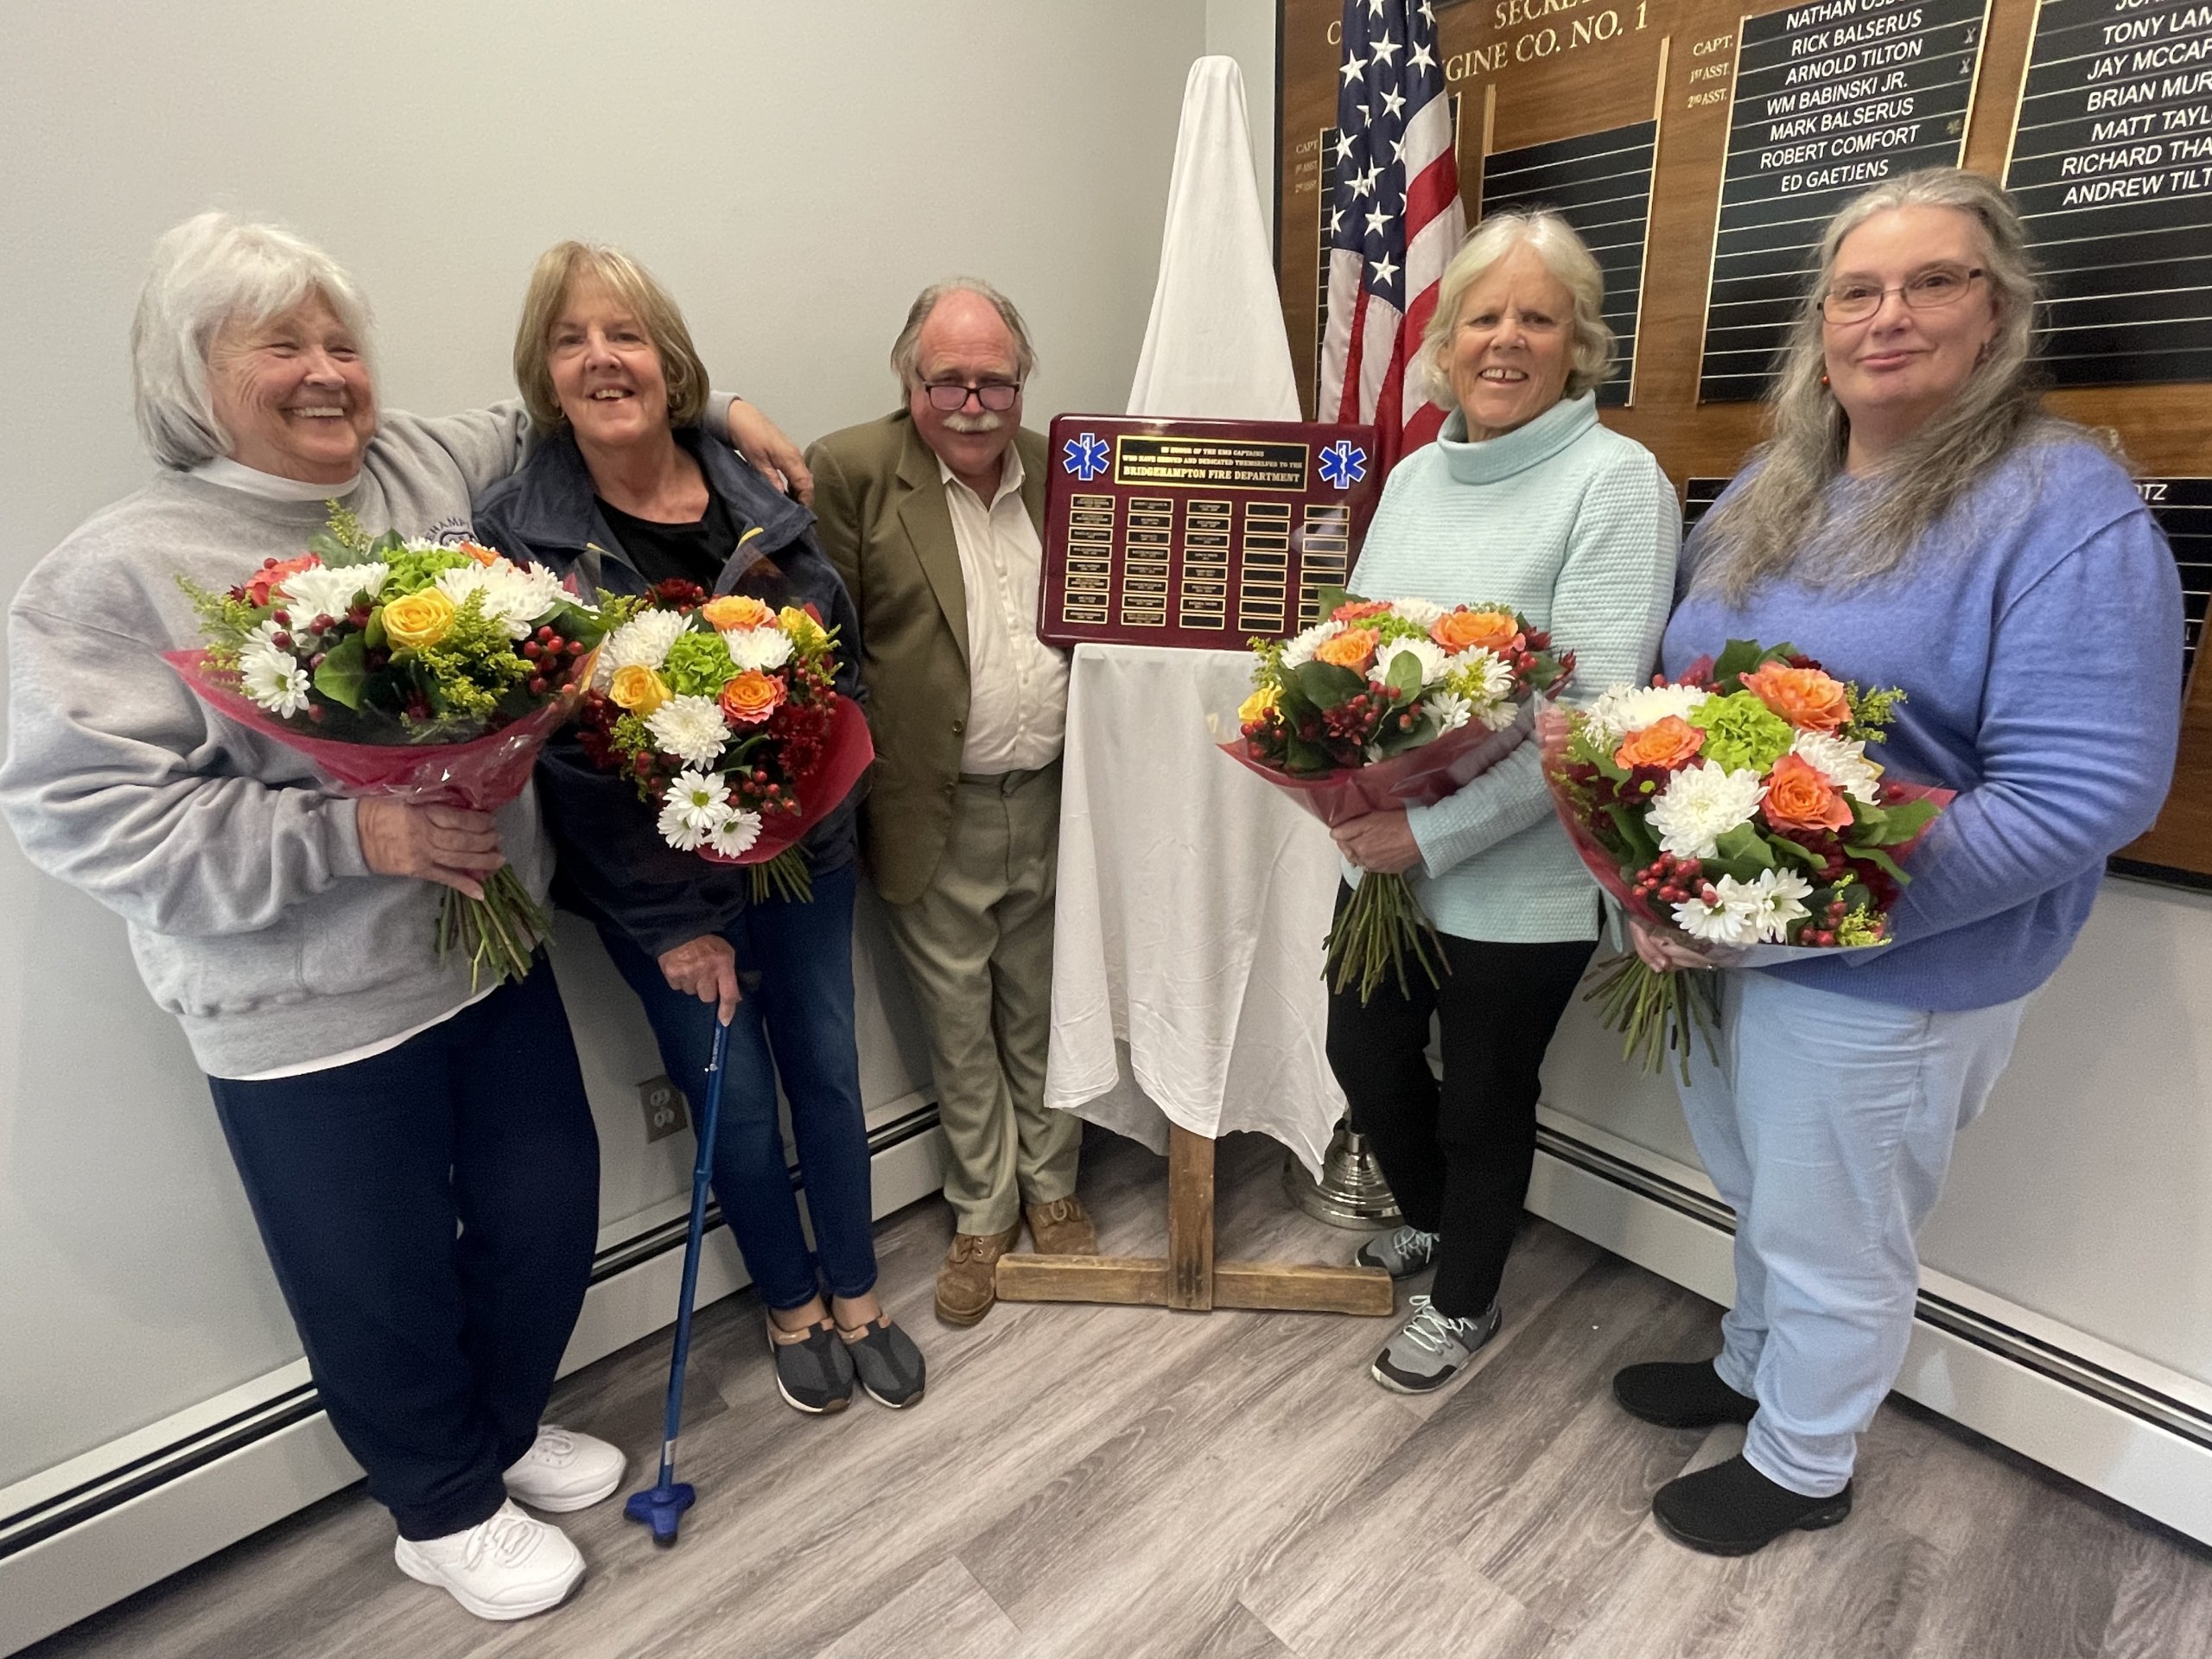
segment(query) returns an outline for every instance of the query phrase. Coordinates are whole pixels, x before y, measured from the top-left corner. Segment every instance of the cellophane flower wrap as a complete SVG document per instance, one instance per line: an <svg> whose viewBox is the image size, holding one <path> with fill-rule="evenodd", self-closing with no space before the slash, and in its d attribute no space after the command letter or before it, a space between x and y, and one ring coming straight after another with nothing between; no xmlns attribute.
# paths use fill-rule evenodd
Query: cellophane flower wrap
<svg viewBox="0 0 2212 1659"><path fill-rule="evenodd" d="M1561 824L1600 886L1649 930L1673 938L1719 966L1764 967L1825 951L1871 949L1890 941L1890 916L1909 877L1900 862L1952 792L1888 780L1866 751L1879 741L1904 694L1837 680L1791 647L1732 640L1718 659L1700 661L1677 680L1612 688L1585 709L1547 710L1537 724L1547 778ZM1631 953L1600 965L1603 976L1588 993L1609 1027L1625 1032L1624 1055L1656 1073L1670 1051L1686 1082L1694 1031L1713 1053L1713 1010L1693 976L1653 970Z"/></svg>
<svg viewBox="0 0 2212 1659"><path fill-rule="evenodd" d="M856 703L835 690L838 641L811 606L773 607L757 597L735 593L711 598L695 583L674 580L656 585L640 608L608 635L579 713L579 739L592 764L633 781L666 846L715 861L752 866L753 896L811 899L810 876L801 838L852 791L874 756L865 718Z"/></svg>
<svg viewBox="0 0 2212 1659"><path fill-rule="evenodd" d="M1421 600L1374 601L1334 590L1325 595L1325 620L1286 641L1255 640L1254 690L1236 711L1240 738L1220 747L1332 827L1367 814L1435 804L1491 767L1528 737L1531 702L1558 694L1572 671L1573 654L1554 654L1548 635L1506 607L1474 605L1443 606ZM1366 872L1326 938L1324 970L1339 993L1356 982L1364 1002L1389 975L1405 994L1409 958L1436 984L1445 960L1434 930L1402 874Z"/></svg>
<svg viewBox="0 0 2212 1659"><path fill-rule="evenodd" d="M412 543L390 533L372 541L351 513L332 503L329 525L294 559L266 561L234 588L215 594L181 582L201 617L205 648L164 653L199 697L234 721L306 755L342 794L493 812L520 795L543 741L569 713L610 619L550 572L477 545ZM485 878L481 899L446 889L435 929L440 958L457 950L469 959L472 981L523 978L550 921L509 866Z"/></svg>

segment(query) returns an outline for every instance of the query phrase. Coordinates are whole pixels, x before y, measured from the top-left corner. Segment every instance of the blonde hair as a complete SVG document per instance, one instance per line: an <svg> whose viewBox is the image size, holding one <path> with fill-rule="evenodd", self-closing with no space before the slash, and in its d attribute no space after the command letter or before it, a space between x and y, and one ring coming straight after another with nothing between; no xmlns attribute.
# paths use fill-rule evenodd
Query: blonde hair
<svg viewBox="0 0 2212 1659"><path fill-rule="evenodd" d="M1746 459L1757 471L1697 528L1692 587L1715 589L1738 605L1764 581L1784 572L1811 584L1847 588L1896 569L1930 528L1980 484L1992 467L2018 445L2085 435L2083 429L2042 413L2040 380L2031 364L2038 288L2021 220L2008 194L1990 179L1955 168L1922 169L1873 187L1838 210L1820 239L1817 271L1803 295L1769 400L1772 435ZM1916 206L1958 211L1974 221L1983 248L1979 257L1999 324L1986 350L1953 397L1885 460L1845 526L1828 524L1828 486L1844 471L1850 420L1827 385L1822 298L1832 283L1843 240L1877 214Z"/></svg>
<svg viewBox="0 0 2212 1659"><path fill-rule="evenodd" d="M181 472L232 451L235 440L217 421L208 378L208 356L224 325L234 320L257 327L319 294L354 339L375 384L371 308L351 276L327 253L279 226L210 210L185 221L158 238L130 333L136 419L143 442L157 464Z"/></svg>
<svg viewBox="0 0 2212 1659"><path fill-rule="evenodd" d="M514 346L513 365L518 390L539 430L555 432L566 424L550 370L548 356L552 331L577 282L595 278L632 312L659 357L667 391L669 419L673 426L689 426L700 421L709 394L709 378L677 302L645 269L621 250L607 245L568 239L547 250L536 263L525 295Z"/></svg>
<svg viewBox="0 0 2212 1659"><path fill-rule="evenodd" d="M1570 295L1573 305L1572 355L1564 396L1575 397L1603 383L1611 374L1617 336L1603 318L1604 279L1601 269L1573 229L1555 211L1515 208L1486 215L1467 236L1440 278L1437 306L1426 327L1415 361L1431 400L1447 409L1457 406L1448 372L1448 349L1465 296L1491 268L1517 247L1529 246Z"/></svg>

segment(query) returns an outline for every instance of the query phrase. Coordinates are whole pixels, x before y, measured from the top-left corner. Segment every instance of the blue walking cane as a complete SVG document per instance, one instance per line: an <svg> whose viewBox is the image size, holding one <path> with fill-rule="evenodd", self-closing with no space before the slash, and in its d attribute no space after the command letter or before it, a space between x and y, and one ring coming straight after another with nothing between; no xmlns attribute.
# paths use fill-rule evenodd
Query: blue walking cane
<svg viewBox="0 0 2212 1659"><path fill-rule="evenodd" d="M626 1500L625 1513L630 1518L649 1526L656 1546L671 1547L677 1540L682 1515L696 1501L693 1486L673 1479L695 1291L721 1102L721 1081L730 1027L725 1022L717 1024L708 1071L705 1108L696 1133L696 1157L677 1324L664 1412L664 1435L658 1482L652 1488L633 1493Z"/></svg>

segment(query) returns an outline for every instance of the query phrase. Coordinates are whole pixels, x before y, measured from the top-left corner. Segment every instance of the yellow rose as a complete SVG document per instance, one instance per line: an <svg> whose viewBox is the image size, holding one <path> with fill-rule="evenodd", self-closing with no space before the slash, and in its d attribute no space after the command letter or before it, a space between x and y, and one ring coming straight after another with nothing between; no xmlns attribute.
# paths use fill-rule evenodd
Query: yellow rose
<svg viewBox="0 0 2212 1659"><path fill-rule="evenodd" d="M830 642L827 632L815 618L804 610L796 607L786 606L777 613L776 621L792 641L794 648L803 655L815 655L826 649Z"/></svg>
<svg viewBox="0 0 2212 1659"><path fill-rule="evenodd" d="M428 588L385 603L381 613L384 631L392 646L419 649L436 645L450 632L456 613L454 603L442 590Z"/></svg>
<svg viewBox="0 0 2212 1659"><path fill-rule="evenodd" d="M1276 709L1280 701L1280 689L1271 683L1258 688L1240 704L1237 714L1240 725L1249 725L1264 719Z"/></svg>
<svg viewBox="0 0 2212 1659"><path fill-rule="evenodd" d="M628 712L645 717L671 700L670 690L654 670L642 664L629 664L614 671L608 692L611 700Z"/></svg>

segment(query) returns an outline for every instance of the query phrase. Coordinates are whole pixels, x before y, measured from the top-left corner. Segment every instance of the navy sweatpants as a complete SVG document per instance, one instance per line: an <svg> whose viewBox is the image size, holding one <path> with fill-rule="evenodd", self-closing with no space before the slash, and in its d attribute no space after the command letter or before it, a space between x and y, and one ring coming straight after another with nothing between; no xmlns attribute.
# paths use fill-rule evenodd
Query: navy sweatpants
<svg viewBox="0 0 2212 1659"><path fill-rule="evenodd" d="M596 1238L599 1148L572 1040L553 972L541 954L531 974L385 1054L302 1077L257 1082L210 1078L218 1114L326 1409L340 1438L366 1471L369 1493L392 1512L402 1536L419 1541L463 1530L489 1517L505 1499L501 1472L530 1447L587 1287Z"/></svg>

